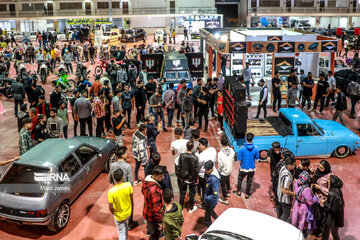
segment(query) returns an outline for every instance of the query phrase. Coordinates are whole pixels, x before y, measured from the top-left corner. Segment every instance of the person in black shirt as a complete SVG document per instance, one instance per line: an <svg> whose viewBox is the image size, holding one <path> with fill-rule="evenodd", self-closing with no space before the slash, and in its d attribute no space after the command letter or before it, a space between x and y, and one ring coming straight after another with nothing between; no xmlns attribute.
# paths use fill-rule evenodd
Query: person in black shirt
<svg viewBox="0 0 360 240"><path fill-rule="evenodd" d="M325 102L325 98L328 96L329 92L329 84L325 79L325 74L322 72L319 77L321 77L320 78L317 84L316 94L314 104L312 111L316 111L316 113L322 113L324 108ZM320 107L320 112L316 110L319 99L321 104Z"/></svg>
<svg viewBox="0 0 360 240"><path fill-rule="evenodd" d="M332 120L335 121L336 121L339 116L340 119L340 123L345 126L345 122L343 116L343 111L347 109L347 103L345 94L343 93L339 87L337 87L336 90L337 96L337 100L335 104L335 108L336 112L335 112Z"/></svg>
<svg viewBox="0 0 360 240"><path fill-rule="evenodd" d="M260 94L259 102L258 107L257 114L255 118L259 118L260 113L261 109L262 108L264 112L264 117L265 119L267 114L266 107L268 94L268 90L266 84L265 86L265 81L262 79L260 79L258 85L261 87Z"/></svg>
<svg viewBox="0 0 360 240"><path fill-rule="evenodd" d="M113 114L112 122L113 124L113 130L116 140L117 145L119 146L123 146L122 133L122 127L125 121L125 119L121 113L121 111L120 110L116 110Z"/></svg>
<svg viewBox="0 0 360 240"><path fill-rule="evenodd" d="M39 117L39 123L35 126L34 131L34 139L36 143L37 144L42 142L48 138L49 138L49 133L47 127L47 119L46 115L42 114Z"/></svg>
<svg viewBox="0 0 360 240"><path fill-rule="evenodd" d="M160 121L156 127L155 124L155 119L154 115L150 114L148 117L147 130L147 144L150 148L150 152L149 165L147 166L151 166L152 162L152 154L155 152L157 152L156 141L157 136L160 134L163 128L162 122Z"/></svg>
<svg viewBox="0 0 360 240"><path fill-rule="evenodd" d="M301 159L299 167L297 167L294 169L294 173L293 175L294 179L299 179L300 174L304 171L307 171L310 175L310 159L304 158L305 159Z"/></svg>
<svg viewBox="0 0 360 240"><path fill-rule="evenodd" d="M150 99L151 97L156 91L157 86L152 77L149 77L148 83L145 86L146 93L147 95L147 99L149 102L149 113L152 113L152 108L150 106Z"/></svg>
<svg viewBox="0 0 360 240"><path fill-rule="evenodd" d="M302 111L304 107L307 100L308 106L308 110L310 110L311 104L312 90L314 86L314 82L312 78L312 74L313 73L309 72L307 78L304 79L302 83L303 89L302 105L301 103Z"/></svg>
<svg viewBox="0 0 360 240"><path fill-rule="evenodd" d="M288 88L290 88L294 82L295 83L297 84L299 83L296 75L296 71L297 70L293 69L291 71L290 77L289 75L287 79L288 83Z"/></svg>
<svg viewBox="0 0 360 240"><path fill-rule="evenodd" d="M144 116L145 109L146 103L146 99L147 97L146 92L144 88L144 82L141 80L139 80L135 91L135 104L137 109L136 120L137 124L139 124L140 120L145 117Z"/></svg>
<svg viewBox="0 0 360 240"><path fill-rule="evenodd" d="M108 133L112 127L111 122L111 109L112 95L110 87L109 82L110 81L106 80L104 82L104 87L102 88L105 93L105 96L107 101L103 101L105 102L105 123L107 131Z"/></svg>
<svg viewBox="0 0 360 240"><path fill-rule="evenodd" d="M272 80L272 84L273 102L273 110L276 114L276 102L278 105L278 111L281 107L281 98L280 85L282 85L282 80L280 79L280 75L278 71L276 71L275 74L274 78Z"/></svg>
<svg viewBox="0 0 360 240"><path fill-rule="evenodd" d="M95 48L93 44L91 42L91 46L89 48L89 52L91 63L92 64L94 64L95 63L94 58L96 49Z"/></svg>
<svg viewBox="0 0 360 240"><path fill-rule="evenodd" d="M62 100L61 93L61 87L60 85L56 85L54 90L50 95L50 102L51 106L58 109L59 108L59 104Z"/></svg>
<svg viewBox="0 0 360 240"><path fill-rule="evenodd" d="M202 119L204 116L205 123L205 127L204 132L207 132L208 123L208 119L209 107L210 97L208 93L209 91L207 87L202 87L200 97L197 98L197 101L199 105L199 111L198 115L199 119L199 129L203 128L202 127Z"/></svg>
<svg viewBox="0 0 360 240"><path fill-rule="evenodd" d="M215 113L214 109L216 98L216 91L218 90L217 86L218 78L214 78L213 80L210 78L208 78L206 86L208 88L209 92L210 99L209 103L209 107L210 107L212 119L215 119Z"/></svg>
<svg viewBox="0 0 360 240"><path fill-rule="evenodd" d="M281 153L281 146L279 142L276 141L272 143L272 148L268 150L267 162L270 164L270 173L272 184L272 190L273 193L270 200L275 201L277 192L277 187L278 187L273 178L273 174L276 168L276 166L284 157Z"/></svg>

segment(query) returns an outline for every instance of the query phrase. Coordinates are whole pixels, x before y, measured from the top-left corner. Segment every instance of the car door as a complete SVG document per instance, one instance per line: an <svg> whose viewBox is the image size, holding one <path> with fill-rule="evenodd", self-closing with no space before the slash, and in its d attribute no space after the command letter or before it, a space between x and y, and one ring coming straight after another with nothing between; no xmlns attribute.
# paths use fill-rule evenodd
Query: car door
<svg viewBox="0 0 360 240"><path fill-rule="evenodd" d="M103 164L98 159L98 151L95 149L91 147L86 145L82 145L74 152L75 154L78 158L82 165L87 184L88 184L96 177L99 172L103 168Z"/></svg>
<svg viewBox="0 0 360 240"><path fill-rule="evenodd" d="M68 197L66 198L70 199L70 203L71 202L81 193L84 188L84 172L79 162L75 156L72 153L64 159L60 164L57 170L61 173L69 173L70 175L70 182L69 184L70 188L70 192L67 193ZM66 184L65 181L64 183L60 183L60 185L62 185Z"/></svg>
<svg viewBox="0 0 360 240"><path fill-rule="evenodd" d="M303 124L298 124L296 125L297 135L297 156L306 156L325 155L327 152L327 138L317 129L315 127L312 123L301 123Z"/></svg>

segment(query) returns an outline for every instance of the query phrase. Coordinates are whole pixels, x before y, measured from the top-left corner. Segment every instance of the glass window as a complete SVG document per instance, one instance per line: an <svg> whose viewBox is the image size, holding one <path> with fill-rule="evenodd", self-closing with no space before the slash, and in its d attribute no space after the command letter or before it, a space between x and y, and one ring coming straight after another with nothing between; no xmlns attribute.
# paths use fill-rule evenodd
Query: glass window
<svg viewBox="0 0 360 240"><path fill-rule="evenodd" d="M181 79L185 79L189 78L188 72L184 71L179 71L178 74L178 78Z"/></svg>
<svg viewBox="0 0 360 240"><path fill-rule="evenodd" d="M321 59L320 57L319 61L319 65L320 67L324 67L324 59Z"/></svg>
<svg viewBox="0 0 360 240"><path fill-rule="evenodd" d="M72 154L66 158L60 165L59 168L59 172L67 172L71 173L71 176L74 176L80 169L81 168L79 163Z"/></svg>
<svg viewBox="0 0 360 240"><path fill-rule="evenodd" d="M165 77L165 78L170 79L176 79L176 77L175 72L166 72Z"/></svg>
<svg viewBox="0 0 360 240"><path fill-rule="evenodd" d="M259 7L279 7L280 5L280 1L278 0L259 0ZM252 6L253 8L253 3Z"/></svg>
<svg viewBox="0 0 360 240"><path fill-rule="evenodd" d="M8 5L4 4L0 4L0 11L7 11L7 7L6 6Z"/></svg>
<svg viewBox="0 0 360 240"><path fill-rule="evenodd" d="M297 124L297 128L298 134L299 137L306 136L321 136L319 132L317 131L313 125L314 124Z"/></svg>
<svg viewBox="0 0 360 240"><path fill-rule="evenodd" d="M35 173L49 173L50 170L47 168L26 165L14 163L3 178L0 184L0 191L3 192L22 196L37 197L41 197L44 191L40 189L41 182L35 180ZM27 184L31 184L32 192L25 190ZM24 192L22 192L21 186L24 186ZM34 187L36 183L39 187Z"/></svg>
<svg viewBox="0 0 360 240"><path fill-rule="evenodd" d="M289 121L281 112L279 116L280 118L283 122L291 131L292 133L292 125L290 121Z"/></svg>
<svg viewBox="0 0 360 240"><path fill-rule="evenodd" d="M81 9L82 9L82 3L80 2L69 2L64 3L60 3L60 9L65 10Z"/></svg>
<svg viewBox="0 0 360 240"><path fill-rule="evenodd" d="M98 153L95 150L87 146L82 146L74 152L76 153L76 154L82 163L84 165L96 155Z"/></svg>

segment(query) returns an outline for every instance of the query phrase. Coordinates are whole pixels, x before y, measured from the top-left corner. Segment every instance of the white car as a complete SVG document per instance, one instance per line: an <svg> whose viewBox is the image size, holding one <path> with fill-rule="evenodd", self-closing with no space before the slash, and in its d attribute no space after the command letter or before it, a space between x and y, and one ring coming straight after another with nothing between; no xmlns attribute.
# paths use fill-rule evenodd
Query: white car
<svg viewBox="0 0 360 240"><path fill-rule="evenodd" d="M116 31L113 31L109 32L104 32L102 38L102 42L103 44L107 44L112 45L120 43L121 39L121 35L117 32Z"/></svg>
<svg viewBox="0 0 360 240"><path fill-rule="evenodd" d="M162 42L163 40L163 36L165 31L163 30L165 29L157 29L155 33L154 34L154 41L158 42Z"/></svg>
<svg viewBox="0 0 360 240"><path fill-rule="evenodd" d="M195 239L202 240L208 240L212 239L221 240L305 240L301 231L290 224L278 219L262 213L246 209L236 208L229 208L217 218L206 231L206 232L199 237L195 235L190 235L186 236L186 240L191 240Z"/></svg>
<svg viewBox="0 0 360 240"><path fill-rule="evenodd" d="M17 41L21 42L23 39L23 34L19 32L14 32L15 37L14 35L16 41Z"/></svg>
<svg viewBox="0 0 360 240"><path fill-rule="evenodd" d="M30 38L31 42L35 42L36 40L36 38L37 32L31 32L30 34Z"/></svg>
<svg viewBox="0 0 360 240"><path fill-rule="evenodd" d="M320 56L319 59L319 73L324 72L327 76L329 69L330 71L330 66L329 57L324 56ZM335 62L334 73L339 72L337 71L349 69L351 68L340 58L335 58Z"/></svg>
<svg viewBox="0 0 360 240"><path fill-rule="evenodd" d="M58 32L57 35L58 40L61 41L66 41L66 34L62 32ZM74 31L68 31L69 33L69 38L71 41L71 36L73 32Z"/></svg>

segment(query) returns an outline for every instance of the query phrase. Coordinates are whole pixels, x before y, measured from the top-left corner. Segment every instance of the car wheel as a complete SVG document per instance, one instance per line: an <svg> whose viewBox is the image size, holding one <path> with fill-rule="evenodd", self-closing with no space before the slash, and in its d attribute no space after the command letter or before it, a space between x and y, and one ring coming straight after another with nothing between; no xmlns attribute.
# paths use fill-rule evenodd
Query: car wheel
<svg viewBox="0 0 360 240"><path fill-rule="evenodd" d="M334 152L334 156L338 158L343 158L347 157L350 153L350 148L346 146L339 146L339 148L338 146Z"/></svg>
<svg viewBox="0 0 360 240"><path fill-rule="evenodd" d="M266 161L268 155L268 151L267 150L263 150L261 151L260 151L259 155L259 159L262 161Z"/></svg>
<svg viewBox="0 0 360 240"><path fill-rule="evenodd" d="M112 151L109 155L109 156L106 162L105 163L104 170L107 174L109 172L111 163L116 162L117 160L116 154L113 152Z"/></svg>
<svg viewBox="0 0 360 240"><path fill-rule="evenodd" d="M58 232L65 228L70 218L71 208L70 209L70 204L67 202L63 202L59 207L56 212L54 216L51 221L50 225L48 225L48 229L51 231L56 232Z"/></svg>

